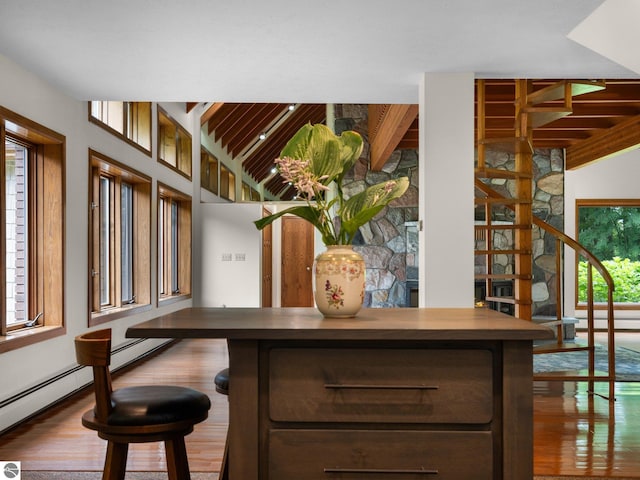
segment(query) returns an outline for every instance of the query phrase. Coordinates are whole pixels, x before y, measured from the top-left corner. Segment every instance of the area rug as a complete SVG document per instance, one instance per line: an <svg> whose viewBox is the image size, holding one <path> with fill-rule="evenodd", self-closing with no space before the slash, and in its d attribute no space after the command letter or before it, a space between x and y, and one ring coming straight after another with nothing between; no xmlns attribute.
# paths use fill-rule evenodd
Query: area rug
<svg viewBox="0 0 640 480"><path fill-rule="evenodd" d="M588 357L588 351L571 351L569 352L538 354L534 355L533 364L534 373L543 373L561 371L571 371L586 370L588 365L587 361ZM616 381L640 382L640 353L623 347L616 347ZM604 372L608 371L607 348L601 345L596 345L595 352L595 371Z"/></svg>

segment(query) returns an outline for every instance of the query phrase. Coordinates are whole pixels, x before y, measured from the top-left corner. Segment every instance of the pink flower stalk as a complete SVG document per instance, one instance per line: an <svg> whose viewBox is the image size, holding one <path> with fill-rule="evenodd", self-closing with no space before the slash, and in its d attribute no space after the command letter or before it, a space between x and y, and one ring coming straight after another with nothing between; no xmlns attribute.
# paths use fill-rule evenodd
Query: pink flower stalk
<svg viewBox="0 0 640 480"><path fill-rule="evenodd" d="M319 192L330 188L320 182L329 176L316 177L309 168L310 164L309 160L296 159L288 157L276 158L275 162L285 183L292 183L298 192L303 196L311 200Z"/></svg>

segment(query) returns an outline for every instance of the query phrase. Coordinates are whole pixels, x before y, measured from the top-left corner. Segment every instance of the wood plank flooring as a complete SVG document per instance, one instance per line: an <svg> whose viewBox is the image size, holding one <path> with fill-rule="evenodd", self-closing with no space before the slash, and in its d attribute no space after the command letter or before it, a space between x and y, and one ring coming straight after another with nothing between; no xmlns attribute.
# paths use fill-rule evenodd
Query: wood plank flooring
<svg viewBox="0 0 640 480"><path fill-rule="evenodd" d="M617 401L610 406L607 400L587 395L586 385L573 382L535 382L534 389L534 470L536 475L566 475L592 477L615 477L640 478L640 383L617 383ZM165 351L114 377L114 388L135 384L170 383L190 386L208 393L213 404L209 419L198 425L186 441L191 470L195 472L218 472L225 440L228 417L227 398L215 392L213 378L216 372L227 365L226 341L222 340L182 340ZM70 399L0 437L0 461L20 460L24 471L52 470L75 471L98 471L102 469L106 443L80 424L80 416L93 405L92 393L88 391ZM166 471L162 444L131 445L128 463L129 471ZM607 385L603 384L596 387L605 394Z"/></svg>

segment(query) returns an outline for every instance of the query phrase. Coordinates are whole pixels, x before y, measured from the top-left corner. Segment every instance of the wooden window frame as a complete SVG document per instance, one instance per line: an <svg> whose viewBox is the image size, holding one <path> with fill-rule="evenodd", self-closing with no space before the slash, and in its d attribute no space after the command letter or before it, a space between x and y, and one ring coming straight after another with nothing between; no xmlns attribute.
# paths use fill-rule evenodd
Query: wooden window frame
<svg viewBox="0 0 640 480"><path fill-rule="evenodd" d="M151 178L129 167L94 150L89 149L89 270L88 274L89 284L89 326L93 326L151 309ZM121 187L123 183L133 186L133 240L132 244L133 266L133 289L135 302L124 302L121 296L121 281L122 275L121 262L116 259L121 259L121 225L120 201ZM114 188L110 195L112 218L110 218L110 249L109 256L110 270L109 281L110 298L108 304L101 304L100 260L100 190L99 186L101 177L111 179L110 188Z"/></svg>
<svg viewBox="0 0 640 480"><path fill-rule="evenodd" d="M180 192L158 181L157 204L158 219L157 223L158 227L157 235L158 243L158 277L157 281L158 291L158 305L164 305L191 297L192 287L192 200L190 196ZM164 209L164 219L159 218L163 212L161 205L163 201L175 202L178 206L177 215L177 233L178 237L177 256L177 263L178 271L174 272L171 267L171 209ZM171 292L171 282L172 276L177 273L178 292ZM160 248L163 241L165 248Z"/></svg>
<svg viewBox="0 0 640 480"><path fill-rule="evenodd" d="M243 202L247 202L251 201L251 188L249 184L243 181L241 186L242 188L242 192L241 199Z"/></svg>
<svg viewBox="0 0 640 480"><path fill-rule="evenodd" d="M201 162L200 167L201 183L201 187L210 192L218 196L219 188L219 168L220 162L213 154L203 147L201 147Z"/></svg>
<svg viewBox="0 0 640 480"><path fill-rule="evenodd" d="M575 204L575 237L577 241L580 241L579 237L580 219L579 211L580 207L611 207L615 206L640 207L640 199L576 199ZM574 282L575 286L574 303L576 310L587 310L587 303L579 301L579 269L580 255L576 251L575 256L575 265ZM640 310L640 303L630 303L614 302L613 306L615 310L627 310L636 311ZM605 310L608 308L606 303L594 303L594 310Z"/></svg>
<svg viewBox="0 0 640 480"><path fill-rule="evenodd" d="M221 197L235 203L235 174L225 165L222 162L220 165L220 186L219 188Z"/></svg>
<svg viewBox="0 0 640 480"><path fill-rule="evenodd" d="M157 161L190 180L192 177L192 138L188 131L176 121L161 107L157 107ZM168 147L175 149L175 165L167 158L167 138L171 143ZM172 135L164 133L167 128L171 128Z"/></svg>
<svg viewBox="0 0 640 480"><path fill-rule="evenodd" d="M4 261L6 253L5 195L0 195L0 254L3 260L0 273L3 277L0 288L0 353L65 334L64 305L65 265L65 165L66 137L21 115L0 106L0 182L4 186L6 181L5 162L5 142L7 138L26 144L30 150L30 158L28 222L29 227L28 282L29 297L27 301L29 319L33 319L38 313L42 313L37 324L32 327L25 326L8 332L5 324L6 292Z"/></svg>
<svg viewBox="0 0 640 480"><path fill-rule="evenodd" d="M122 131L115 129L102 119L93 115L92 102L88 102L88 118L90 122L102 128L112 134L149 156L152 156L152 102L108 102L104 101L99 103L106 104L117 103L122 105L121 121Z"/></svg>

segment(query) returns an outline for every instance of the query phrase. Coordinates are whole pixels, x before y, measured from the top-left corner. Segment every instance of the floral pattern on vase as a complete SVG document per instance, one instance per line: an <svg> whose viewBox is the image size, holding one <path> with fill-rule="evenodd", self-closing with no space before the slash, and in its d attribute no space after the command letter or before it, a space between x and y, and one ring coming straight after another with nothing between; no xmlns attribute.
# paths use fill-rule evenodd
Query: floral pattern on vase
<svg viewBox="0 0 640 480"><path fill-rule="evenodd" d="M318 310L326 317L354 317L361 308L364 300L365 282L365 263L363 257L352 249L352 245L329 245L326 250L316 257L314 264L314 297Z"/></svg>

